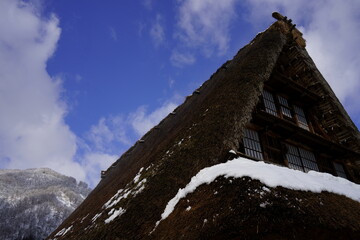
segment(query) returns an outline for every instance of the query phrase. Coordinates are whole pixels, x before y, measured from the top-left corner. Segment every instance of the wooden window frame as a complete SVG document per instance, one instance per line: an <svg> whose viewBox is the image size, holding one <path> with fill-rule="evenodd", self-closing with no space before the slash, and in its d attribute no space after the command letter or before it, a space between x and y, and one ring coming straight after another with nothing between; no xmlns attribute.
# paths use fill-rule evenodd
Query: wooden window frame
<svg viewBox="0 0 360 240"><path fill-rule="evenodd" d="M302 128L306 130L310 131L309 121L308 120L306 116L305 110L301 107L296 104L293 104L294 111L294 115L296 119L297 125Z"/></svg>
<svg viewBox="0 0 360 240"><path fill-rule="evenodd" d="M280 113L282 118L287 119L292 121L294 115L293 113L291 104L289 104L289 100L285 97L283 95L277 94L276 93L277 98L277 102L279 110Z"/></svg>
<svg viewBox="0 0 360 240"><path fill-rule="evenodd" d="M244 134L242 140L244 152L245 155L258 160L264 160L264 153L261 142L260 135L255 129L249 128L244 128Z"/></svg>
<svg viewBox="0 0 360 240"><path fill-rule="evenodd" d="M278 116L278 110L276 101L273 93L265 89L263 91L262 98L264 106L265 112L266 112L274 116Z"/></svg>
<svg viewBox="0 0 360 240"><path fill-rule="evenodd" d="M311 122L308 116L310 114L304 108L301 104L296 103L289 100L289 98L281 93L264 88L263 91L262 98L263 110L268 113L272 115L291 122L295 124L299 127L310 132L314 132L311 126Z"/></svg>
<svg viewBox="0 0 360 240"><path fill-rule="evenodd" d="M312 170L314 171L318 171L319 173L319 166L314 153L313 152L298 146L292 144L286 143L285 142L286 149L285 153L285 157L288 167L293 169L300 170L304 172L307 172ZM310 165L312 164L313 166Z"/></svg>
<svg viewBox="0 0 360 240"><path fill-rule="evenodd" d="M343 164L339 162L333 161L332 164L333 162L334 171L338 177L343 177L341 178L349 179L347 174L346 172L346 168ZM341 169L337 168L339 167L343 168Z"/></svg>

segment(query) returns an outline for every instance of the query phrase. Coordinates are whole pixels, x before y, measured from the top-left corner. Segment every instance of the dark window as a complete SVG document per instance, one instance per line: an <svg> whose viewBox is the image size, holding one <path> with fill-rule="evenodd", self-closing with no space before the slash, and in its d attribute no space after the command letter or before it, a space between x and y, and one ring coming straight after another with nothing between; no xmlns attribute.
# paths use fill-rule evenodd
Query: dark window
<svg viewBox="0 0 360 240"><path fill-rule="evenodd" d="M296 124L300 127L306 130L310 131L309 125L306 117L305 112L301 107L294 105L290 102L289 103L288 99L280 95L275 95L267 90L263 90L263 96L264 110L268 113L275 116L289 120Z"/></svg>
<svg viewBox="0 0 360 240"><path fill-rule="evenodd" d="M263 144L264 156L265 160L280 164L283 164L283 159L281 149L281 145L278 139L274 136L270 134L266 134L264 140Z"/></svg>
<svg viewBox="0 0 360 240"><path fill-rule="evenodd" d="M289 104L287 99L281 96L278 96L278 98L279 102L282 115L288 117L288 118L292 118L292 116Z"/></svg>
<svg viewBox="0 0 360 240"><path fill-rule="evenodd" d="M342 177L347 179L347 178L343 165L339 163L333 162L334 166L337 176Z"/></svg>
<svg viewBox="0 0 360 240"><path fill-rule="evenodd" d="M243 140L244 150L246 155L262 160L263 160L263 156L260 142L258 134L256 131L249 129L245 129Z"/></svg>
<svg viewBox="0 0 360 240"><path fill-rule="evenodd" d="M294 105L294 110L298 121L298 125L302 128L308 130L309 130L309 127L306 119L305 114L302 108L298 107L299 106Z"/></svg>
<svg viewBox="0 0 360 240"><path fill-rule="evenodd" d="M296 147L292 145L286 144L287 152L286 154L286 158L288 162L288 166L293 169L301 170L302 171L307 172L311 170L319 171L317 163L315 157L313 153L304 149Z"/></svg>
<svg viewBox="0 0 360 240"><path fill-rule="evenodd" d="M277 116L277 111L273 95L269 92L265 90L263 92L263 97L265 109L266 112L275 116Z"/></svg>

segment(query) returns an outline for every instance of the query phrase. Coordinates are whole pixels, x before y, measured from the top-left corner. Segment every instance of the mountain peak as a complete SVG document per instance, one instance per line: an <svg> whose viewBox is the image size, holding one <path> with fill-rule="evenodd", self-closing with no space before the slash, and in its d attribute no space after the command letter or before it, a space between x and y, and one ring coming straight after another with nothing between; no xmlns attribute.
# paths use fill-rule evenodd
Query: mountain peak
<svg viewBox="0 0 360 240"><path fill-rule="evenodd" d="M33 169L19 170L18 169L12 170L0 170L0 226L2 239L6 240L21 239L43 239L61 223L83 200L89 194L90 190L83 182L78 183L74 178L62 175L51 169L47 168L31 168Z"/></svg>

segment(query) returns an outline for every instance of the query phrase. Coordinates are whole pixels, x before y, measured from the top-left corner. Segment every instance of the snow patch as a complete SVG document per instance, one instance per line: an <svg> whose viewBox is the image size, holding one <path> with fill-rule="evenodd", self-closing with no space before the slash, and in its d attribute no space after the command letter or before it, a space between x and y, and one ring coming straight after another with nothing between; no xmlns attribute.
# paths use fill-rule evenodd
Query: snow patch
<svg viewBox="0 0 360 240"><path fill-rule="evenodd" d="M107 224L114 220L116 217L120 216L124 213L125 213L126 210L122 208L121 208L117 210L113 209L109 212L110 217L105 220L104 222Z"/></svg>
<svg viewBox="0 0 360 240"><path fill-rule="evenodd" d="M71 230L73 226L71 225L70 227L66 228L64 228L58 232L55 236L56 237L64 236L65 235Z"/></svg>
<svg viewBox="0 0 360 240"><path fill-rule="evenodd" d="M100 213L96 214L92 219L93 224L102 214L103 213Z"/></svg>
<svg viewBox="0 0 360 240"><path fill-rule="evenodd" d="M268 205L270 204L267 202L263 202L265 203L261 203L260 206L262 208L266 208L267 204Z"/></svg>
<svg viewBox="0 0 360 240"><path fill-rule="evenodd" d="M234 150L230 150L229 153L236 155L237 155L235 151Z"/></svg>
<svg viewBox="0 0 360 240"><path fill-rule="evenodd" d="M122 215L126 210L127 209L121 208L117 209L116 205L122 200L127 198L131 195L133 197L137 195L145 189L146 178L145 178L140 181L141 175L144 169L145 168L141 168L134 178L133 180L130 184L126 185L125 189L119 189L116 194L112 197L103 205L103 209L105 209L105 210L109 209L108 215L111 215L105 221L106 224L111 222L112 221L117 217ZM149 166L146 170L147 170L151 167Z"/></svg>
<svg viewBox="0 0 360 240"><path fill-rule="evenodd" d="M161 216L161 219L157 222L153 231L154 231L160 222L168 217L173 211L177 203L188 194L195 191L197 187L203 184L208 184L214 181L219 176L239 178L246 176L260 181L269 187L274 187L281 186L289 189L307 191L318 193L326 191L346 196L356 201L360 201L360 185L351 182L343 178L333 176L329 174L312 171L305 173L300 171L261 162L257 162L240 157L230 161L205 168L198 172L198 174L192 178L185 188L179 189L175 197L170 200ZM263 188L264 191L271 191L267 188Z"/></svg>
<svg viewBox="0 0 360 240"><path fill-rule="evenodd" d="M121 194L123 193L124 189L119 189L117 193L107 202L104 204L105 205L102 207L106 209L111 207L116 204L123 198L124 198L124 195L127 195L125 196L126 198L128 193L126 191L122 196Z"/></svg>
<svg viewBox="0 0 360 240"><path fill-rule="evenodd" d="M133 182L136 183L138 182L141 175L141 171L142 172L144 168L142 167L134 178Z"/></svg>
<svg viewBox="0 0 360 240"><path fill-rule="evenodd" d="M80 223L84 223L83 222L89 215L88 213L86 216L81 219Z"/></svg>
<svg viewBox="0 0 360 240"><path fill-rule="evenodd" d="M57 200L64 205L68 207L71 207L72 209L72 203L67 195L62 192L60 192L60 195L56 196Z"/></svg>
<svg viewBox="0 0 360 240"><path fill-rule="evenodd" d="M108 201L104 204L103 208L108 209L114 206L119 203L122 199L126 199L131 193L134 197L145 189L146 178L145 178L140 181L141 175L144 169L143 166L139 171L134 178L132 182L133 184L134 182L135 186L132 186L128 184L125 189L119 189L115 195ZM152 165L151 165L145 170L147 171Z"/></svg>
<svg viewBox="0 0 360 240"><path fill-rule="evenodd" d="M131 189L125 189L127 190L122 189L118 190L118 191L109 201L104 204L103 208L108 209L114 206L119 203L122 199L126 199L131 193L133 197L134 196L135 196L141 192L145 189L146 178L142 179L139 183L139 178L134 178L134 182L136 183L137 181L137 185Z"/></svg>
<svg viewBox="0 0 360 240"><path fill-rule="evenodd" d="M144 170L147 171L152 167L153 167L153 164L151 164Z"/></svg>
<svg viewBox="0 0 360 240"><path fill-rule="evenodd" d="M141 186L139 188L134 190L133 192L133 196L135 196L142 192L145 188L146 179L145 178L137 184L139 185L137 186Z"/></svg>

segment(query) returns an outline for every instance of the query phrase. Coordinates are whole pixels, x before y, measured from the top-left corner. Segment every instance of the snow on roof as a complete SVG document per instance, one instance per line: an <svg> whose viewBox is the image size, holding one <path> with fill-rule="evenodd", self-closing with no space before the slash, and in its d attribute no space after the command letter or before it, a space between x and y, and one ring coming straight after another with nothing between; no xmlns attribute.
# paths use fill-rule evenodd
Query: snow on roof
<svg viewBox="0 0 360 240"><path fill-rule="evenodd" d="M55 237L62 236L66 235L72 228L74 226L71 225L70 227L66 228L64 228L58 232L55 236Z"/></svg>
<svg viewBox="0 0 360 240"><path fill-rule="evenodd" d="M111 216L105 220L105 223L108 223L112 221L117 217L123 215L121 214L125 213L126 210L122 208L117 209L119 210L113 209L107 214Z"/></svg>
<svg viewBox="0 0 360 240"><path fill-rule="evenodd" d="M351 182L346 179L340 177L336 177L330 174L312 171L305 173L300 171L261 162L257 162L240 157L230 161L205 168L198 172L198 174L194 176L184 189L179 189L175 197L170 200L161 216L161 220L156 223L156 227L160 221L168 217L174 209L177 203L189 193L195 191L197 187L203 184L208 184L215 180L219 176L240 178L246 176L257 180L270 187L274 187L281 186L289 189L307 191L318 193L326 191L346 196L356 201L360 202L360 185Z"/></svg>

